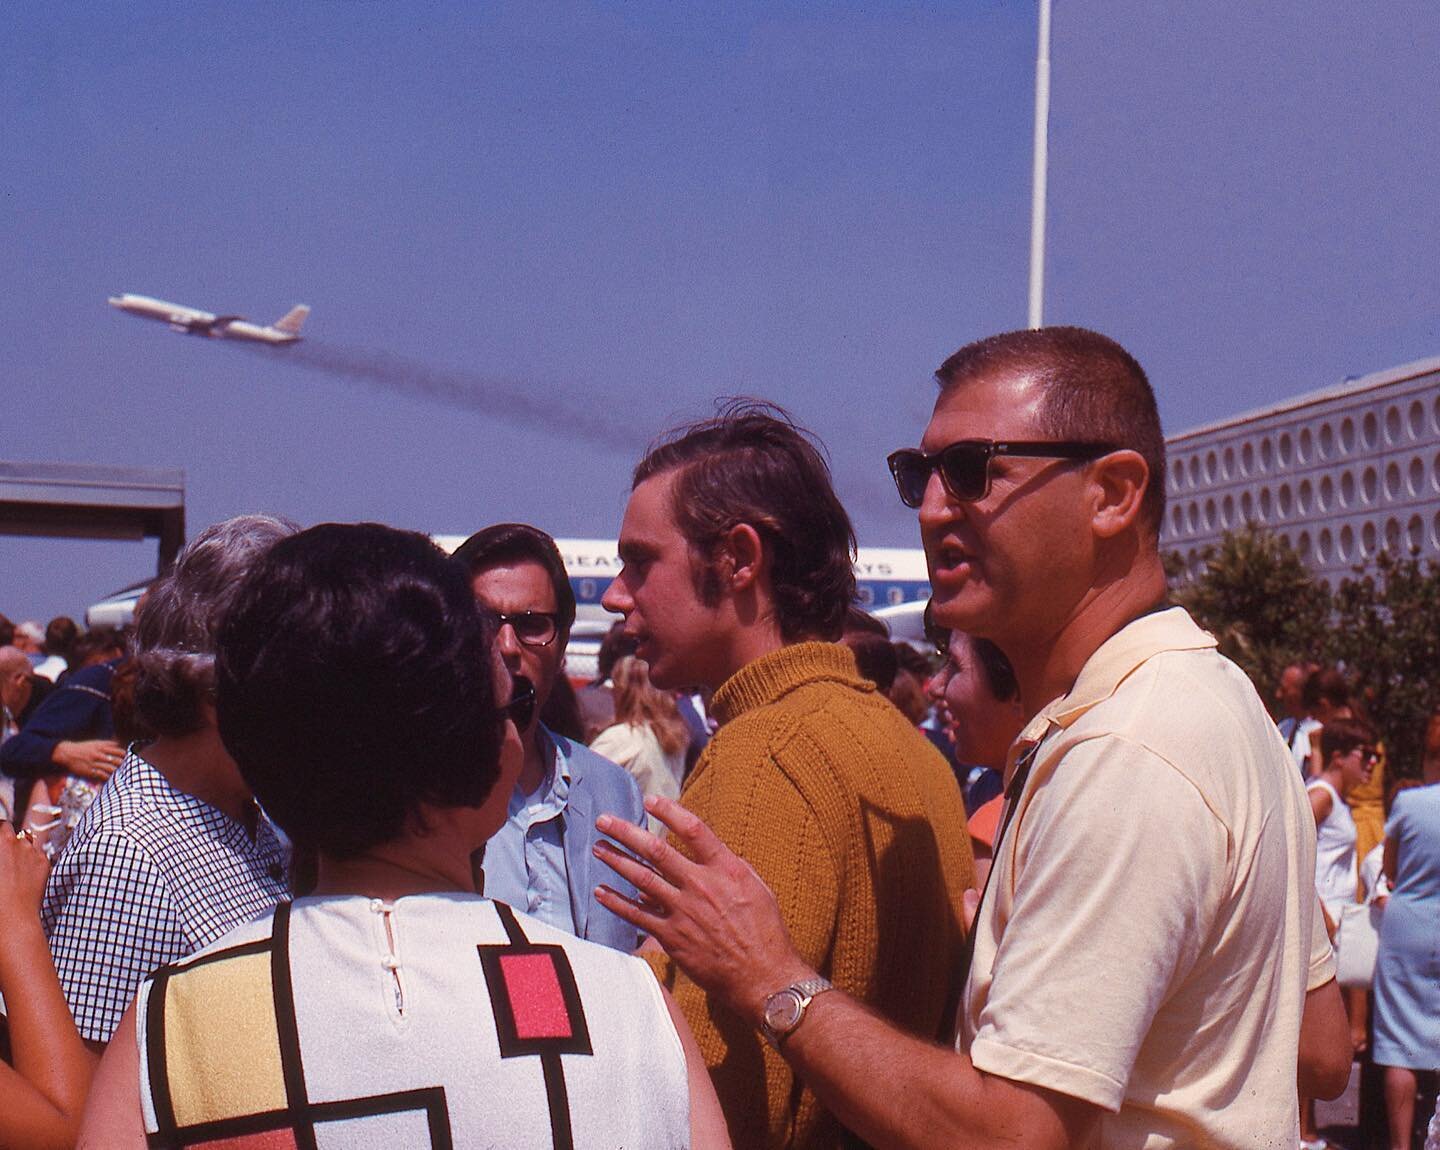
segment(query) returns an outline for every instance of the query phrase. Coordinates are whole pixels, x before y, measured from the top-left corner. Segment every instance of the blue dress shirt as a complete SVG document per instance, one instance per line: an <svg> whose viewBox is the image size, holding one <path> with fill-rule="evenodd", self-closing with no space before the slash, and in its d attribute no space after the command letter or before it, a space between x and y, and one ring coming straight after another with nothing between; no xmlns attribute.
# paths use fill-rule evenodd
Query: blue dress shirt
<svg viewBox="0 0 1440 1150"><path fill-rule="evenodd" d="M483 865L486 894L559 929L630 953L639 941L635 929L594 901L593 889L602 882L631 896L635 892L591 854L597 836L593 819L606 812L643 826L645 819L642 799L636 783L621 766L541 726L538 736L550 764L541 786L531 795L523 795L518 786L511 796L505 825L487 842Z"/></svg>

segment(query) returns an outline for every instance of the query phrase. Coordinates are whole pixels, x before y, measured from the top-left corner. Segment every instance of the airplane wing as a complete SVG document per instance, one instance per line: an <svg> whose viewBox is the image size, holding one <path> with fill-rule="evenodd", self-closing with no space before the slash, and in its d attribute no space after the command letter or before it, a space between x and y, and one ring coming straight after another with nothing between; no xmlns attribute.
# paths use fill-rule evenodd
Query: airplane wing
<svg viewBox="0 0 1440 1150"><path fill-rule="evenodd" d="M168 317L168 322L173 329L183 331L207 331L217 323L227 323L238 317L218 317L210 313L189 310L172 312Z"/></svg>

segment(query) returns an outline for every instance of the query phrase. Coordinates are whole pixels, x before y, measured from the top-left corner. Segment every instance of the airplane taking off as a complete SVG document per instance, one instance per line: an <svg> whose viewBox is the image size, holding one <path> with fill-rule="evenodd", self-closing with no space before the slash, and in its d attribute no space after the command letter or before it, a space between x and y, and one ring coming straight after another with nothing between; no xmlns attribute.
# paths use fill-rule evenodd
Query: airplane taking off
<svg viewBox="0 0 1440 1150"><path fill-rule="evenodd" d="M108 298L109 305L134 315L167 323L174 331L213 338L239 339L274 344L292 343L300 339L300 329L310 310L307 305L298 305L272 326L263 326L247 322L242 315L218 315L141 295L123 294Z"/></svg>

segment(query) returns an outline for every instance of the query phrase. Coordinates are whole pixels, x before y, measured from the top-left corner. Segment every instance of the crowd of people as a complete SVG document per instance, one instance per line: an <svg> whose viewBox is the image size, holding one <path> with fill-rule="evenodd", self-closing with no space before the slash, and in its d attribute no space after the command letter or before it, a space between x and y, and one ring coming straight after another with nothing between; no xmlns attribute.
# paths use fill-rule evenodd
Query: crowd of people
<svg viewBox="0 0 1440 1150"><path fill-rule="evenodd" d="M1316 884L1329 936L1337 948L1354 1050L1363 1064L1361 1113L1377 1127L1383 1121L1389 1150L1409 1147L1415 1120L1417 1075L1434 1075L1434 1035L1440 1032L1440 964L1437 960L1437 927L1440 922L1440 786L1440 715L1438 707L1428 719L1420 777L1392 777L1383 743L1360 698L1338 668L1298 662L1284 669L1276 693L1280 730L1305 781L1316 828ZM1315 1128L1313 1106L1302 1102L1302 1147L1323 1150L1327 1144Z"/></svg>
<svg viewBox="0 0 1440 1150"><path fill-rule="evenodd" d="M854 534L818 443L774 406L748 401L663 436L636 465L605 605L618 615L592 682L571 683L564 658L577 604L553 538L527 523L484 526L448 557L425 537L375 524L299 526L282 518L243 515L203 530L140 601L131 633L0 622L0 802L0 989L5 1005L0 1145L47 1146L1043 1147L1322 1147L1311 1102L1344 1091L1356 1056L1370 1067L1392 1150L1419 1146L1430 1114L1415 1103L1440 1062L1440 710L1430 724L1421 778L1402 778L1339 669L1295 665L1277 685L1278 725L1247 678L1167 596L1157 537L1164 507L1164 444L1149 381L1124 348L1085 329L1051 328L979 340L946 360L921 444L888 458L900 501L916 512L931 571L927 653L893 640L855 604Z"/></svg>

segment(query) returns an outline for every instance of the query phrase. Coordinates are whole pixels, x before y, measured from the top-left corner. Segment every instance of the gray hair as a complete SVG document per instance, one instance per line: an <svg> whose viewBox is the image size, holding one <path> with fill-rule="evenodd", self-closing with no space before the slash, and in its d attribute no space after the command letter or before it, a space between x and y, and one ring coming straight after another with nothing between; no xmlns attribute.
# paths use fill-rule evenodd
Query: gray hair
<svg viewBox="0 0 1440 1150"><path fill-rule="evenodd" d="M262 515L242 515L220 522L204 530L181 551L172 570L155 583L138 608L131 654L136 670L134 707L139 723L160 735L183 735L200 729L204 724L202 704L213 689L215 640L220 624L248 572L275 542L298 531L298 525L288 519Z"/></svg>

